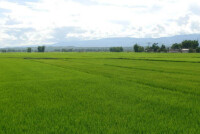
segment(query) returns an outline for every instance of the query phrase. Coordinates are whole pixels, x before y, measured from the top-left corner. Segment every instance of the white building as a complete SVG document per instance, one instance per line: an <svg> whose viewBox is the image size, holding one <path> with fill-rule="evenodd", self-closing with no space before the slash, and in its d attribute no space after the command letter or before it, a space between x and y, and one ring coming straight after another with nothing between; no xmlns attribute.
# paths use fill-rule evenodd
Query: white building
<svg viewBox="0 0 200 134"><path fill-rule="evenodd" d="M182 49L181 52L184 53L189 53L189 49Z"/></svg>

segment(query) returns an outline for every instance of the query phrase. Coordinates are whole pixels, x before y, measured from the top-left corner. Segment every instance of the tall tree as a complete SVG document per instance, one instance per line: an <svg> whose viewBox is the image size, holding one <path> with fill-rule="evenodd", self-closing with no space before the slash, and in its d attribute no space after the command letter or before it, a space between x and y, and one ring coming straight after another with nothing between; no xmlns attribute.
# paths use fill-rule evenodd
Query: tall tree
<svg viewBox="0 0 200 134"><path fill-rule="evenodd" d="M144 47L141 46L137 44L136 43L133 47L134 51L137 52L144 52Z"/></svg>
<svg viewBox="0 0 200 134"><path fill-rule="evenodd" d="M153 48L151 49L155 52L158 52L159 48L158 43L154 43L151 48Z"/></svg>
<svg viewBox="0 0 200 134"><path fill-rule="evenodd" d="M182 44L180 43L181 44L176 43L172 45L171 48L174 49L181 49L182 48Z"/></svg>
<svg viewBox="0 0 200 134"><path fill-rule="evenodd" d="M186 40L182 42L182 47L185 48L189 48L194 49L198 48L199 44L200 43L196 40Z"/></svg>
<svg viewBox="0 0 200 134"><path fill-rule="evenodd" d="M32 48L30 47L28 47L27 50L27 52L31 53L32 52Z"/></svg>
<svg viewBox="0 0 200 134"><path fill-rule="evenodd" d="M167 52L166 46L163 44L162 44L159 50L159 52Z"/></svg>
<svg viewBox="0 0 200 134"><path fill-rule="evenodd" d="M45 52L45 46L38 46L38 52Z"/></svg>
<svg viewBox="0 0 200 134"><path fill-rule="evenodd" d="M133 48L135 52L139 52L139 45L137 44L136 43L133 47Z"/></svg>

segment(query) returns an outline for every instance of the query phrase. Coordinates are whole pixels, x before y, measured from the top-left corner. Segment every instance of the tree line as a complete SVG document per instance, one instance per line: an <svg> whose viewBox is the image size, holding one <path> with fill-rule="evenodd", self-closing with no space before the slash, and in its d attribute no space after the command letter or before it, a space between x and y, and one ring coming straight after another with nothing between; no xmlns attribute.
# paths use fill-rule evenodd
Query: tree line
<svg viewBox="0 0 200 134"><path fill-rule="evenodd" d="M195 52L200 53L200 51L199 42L196 40L185 40L180 43L175 43L171 45L173 46L169 47L166 47L163 43L160 47L158 44L159 43L154 43L150 46L144 47L138 44L135 44L133 47L133 51L136 52L169 52L171 50L176 50L177 52L181 52L182 49L186 49L190 50L188 52L192 53ZM110 50L110 52L123 52L123 48L121 47L111 47Z"/></svg>
<svg viewBox="0 0 200 134"><path fill-rule="evenodd" d="M36 52L45 52L45 46L38 46L36 50L34 50L30 47L29 47L26 49L16 49L12 48L4 49L0 49L0 52L4 53L9 52L29 52L27 53Z"/></svg>
<svg viewBox="0 0 200 134"><path fill-rule="evenodd" d="M160 47L158 44L159 43L154 43L150 46L147 46L145 47L138 44L133 45L132 49L132 51L130 47L128 51L141 52L168 52L173 50L177 52L182 52L183 48L184 49L190 50L187 52L193 53L195 52L200 53L200 51L199 42L196 40L185 40L180 43L175 43L170 46L171 47L166 47L163 43ZM107 48L99 49L101 48L96 49L92 48L80 48L72 49L74 48L66 49L56 49L52 51L55 52L96 52L101 51L120 52L127 51L127 49L122 47L109 47L111 48ZM25 50L20 50L14 49L8 48L10 49L0 49L0 52L36 52L45 52L46 47L44 46L39 46L35 49L36 48L32 49L33 48L29 47Z"/></svg>
<svg viewBox="0 0 200 134"><path fill-rule="evenodd" d="M153 43L152 46L150 46L144 47L137 44L136 43L133 47L133 50L136 52L166 52L169 50L167 48L164 44L160 46L159 47L158 43Z"/></svg>

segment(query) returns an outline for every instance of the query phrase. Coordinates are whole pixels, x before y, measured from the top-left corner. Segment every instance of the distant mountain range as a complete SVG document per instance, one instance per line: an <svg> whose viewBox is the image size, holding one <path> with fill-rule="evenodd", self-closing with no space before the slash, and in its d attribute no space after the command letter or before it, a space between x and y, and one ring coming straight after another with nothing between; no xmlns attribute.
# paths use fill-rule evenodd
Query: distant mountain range
<svg viewBox="0 0 200 134"><path fill-rule="evenodd" d="M103 47L120 46L127 47L132 46L136 43L141 44L139 45L145 46L150 45L154 43L158 43L159 45L164 44L167 46L169 46L173 44L174 43L179 43L183 41L184 40L199 40L200 42L200 34L192 34L188 35L179 35L170 37L152 38L133 38L127 37L111 38L107 38L95 40L83 40L71 41L61 42L54 44L50 45L53 46L66 46L83 47Z"/></svg>

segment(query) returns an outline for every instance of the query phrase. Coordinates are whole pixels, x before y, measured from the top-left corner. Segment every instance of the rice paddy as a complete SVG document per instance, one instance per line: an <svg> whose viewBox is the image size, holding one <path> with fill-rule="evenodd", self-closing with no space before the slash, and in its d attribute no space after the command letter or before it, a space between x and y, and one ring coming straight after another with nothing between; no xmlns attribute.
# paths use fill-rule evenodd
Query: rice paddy
<svg viewBox="0 0 200 134"><path fill-rule="evenodd" d="M200 54L145 53L104 53L100 52L98 53L0 53L0 133L16 134L27 133L56 133L61 134L66 133L87 134L120 134L143 133L200 133Z"/></svg>

